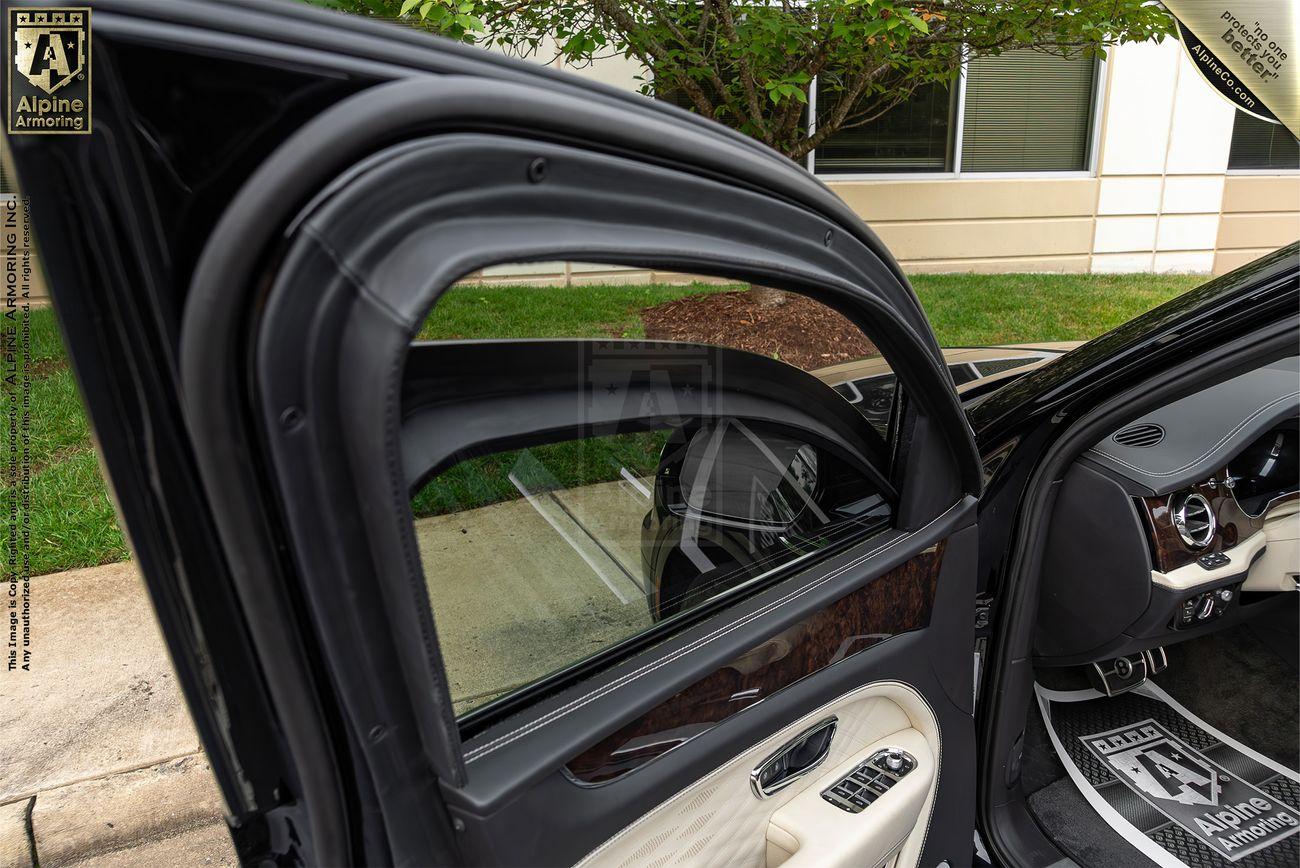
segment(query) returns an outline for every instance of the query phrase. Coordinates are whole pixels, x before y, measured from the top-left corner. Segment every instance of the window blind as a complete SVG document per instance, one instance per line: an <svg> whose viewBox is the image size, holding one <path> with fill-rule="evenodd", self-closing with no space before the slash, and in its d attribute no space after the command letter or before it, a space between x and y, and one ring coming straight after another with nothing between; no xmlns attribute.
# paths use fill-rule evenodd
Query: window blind
<svg viewBox="0 0 1300 868"><path fill-rule="evenodd" d="M1259 169L1295 170L1300 169L1300 142L1282 126L1264 121L1237 110L1235 117L1228 163L1228 169Z"/></svg>
<svg viewBox="0 0 1300 868"><path fill-rule="evenodd" d="M976 58L968 64L961 165L962 172L1082 170L1087 168L1096 62L1083 56L1064 58L1020 48L1000 55Z"/></svg>

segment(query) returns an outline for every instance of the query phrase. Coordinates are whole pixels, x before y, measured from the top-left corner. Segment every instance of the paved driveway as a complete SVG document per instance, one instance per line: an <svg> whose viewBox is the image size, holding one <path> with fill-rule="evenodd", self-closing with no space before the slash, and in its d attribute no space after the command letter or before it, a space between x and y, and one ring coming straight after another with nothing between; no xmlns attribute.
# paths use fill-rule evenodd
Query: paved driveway
<svg viewBox="0 0 1300 868"><path fill-rule="evenodd" d="M566 490L529 492L518 499L467 511L417 520L416 531L455 707L459 713L648 627L651 619L641 586L640 525L649 507L648 490L642 480L623 480Z"/></svg>
<svg viewBox="0 0 1300 868"><path fill-rule="evenodd" d="M235 865L234 854L221 816L224 808L177 686L146 590L133 564L127 562L33 579L33 667L30 673L0 672L0 866L28 866L34 852L42 866L196 864ZM457 709L469 708L643 629L651 623L640 583L640 525L649 507L647 481L631 478L569 490L526 489L516 500L415 523Z"/></svg>

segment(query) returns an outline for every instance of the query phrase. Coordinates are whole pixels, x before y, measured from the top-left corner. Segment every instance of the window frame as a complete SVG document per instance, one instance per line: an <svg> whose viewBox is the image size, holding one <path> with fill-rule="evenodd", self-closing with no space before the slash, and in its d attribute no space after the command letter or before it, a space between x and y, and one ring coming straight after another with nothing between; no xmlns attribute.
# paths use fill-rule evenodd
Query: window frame
<svg viewBox="0 0 1300 868"><path fill-rule="evenodd" d="M978 179L1046 178L1064 179L1097 177L1100 137L1107 90L1107 59L1101 58L1096 59L1091 98L1091 111L1086 168L1081 170L1037 170L982 172L963 171L962 164L966 94L970 56L964 51L956 82L956 95L951 122L950 146L953 153L953 170L938 172L867 172L818 174L816 170L816 148L808 154L805 163L807 170L826 182L895 181ZM810 136L816 129L816 90L819 80L814 76L810 86L808 111Z"/></svg>

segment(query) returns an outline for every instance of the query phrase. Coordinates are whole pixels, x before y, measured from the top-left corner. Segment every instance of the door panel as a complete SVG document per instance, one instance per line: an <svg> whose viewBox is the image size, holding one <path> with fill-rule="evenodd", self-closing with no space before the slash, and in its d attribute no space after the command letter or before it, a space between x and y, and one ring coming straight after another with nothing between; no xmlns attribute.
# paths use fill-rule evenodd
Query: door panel
<svg viewBox="0 0 1300 868"><path fill-rule="evenodd" d="M943 551L942 542L749 650L567 762L564 770L577 781L592 785L616 780L672 750L681 741L700 735L717 723L757 703L794 683L894 635L927 626Z"/></svg>
<svg viewBox="0 0 1300 868"><path fill-rule="evenodd" d="M900 865L968 862L973 814L971 691L975 497L981 480L971 435L919 305L894 261L856 216L806 172L731 131L655 103L408 33L280 3L178 4L109 0L96 4L96 132L77 141L13 141L20 181L33 196L36 227L77 368L124 516L237 825L242 856L284 863L541 865L604 864L650 826L702 832L674 854L714 865L783 848L792 862L846 857L820 849L825 814L799 812L825 777L880 741L912 739L919 769L899 791L857 817L882 828L848 855L871 862L901 843ZM648 642L626 644L469 725L456 717L412 522L403 428L414 335L447 284L492 263L559 257L701 272L802 292L836 308L861 327L893 364L906 405L898 440L879 450L854 417L825 418L824 439L859 440L860 456L886 456L882 489L898 495L892 527L677 620ZM821 769L766 801L749 792L744 769L826 712L845 718ZM179 121L155 88L158 51L187 57L168 86L203 96L228 135ZM438 365L427 372L453 410L447 424L468 430L488 416L466 400L478 394ZM772 379L766 394L745 394L783 407L787 425L812 391ZM713 802L737 813L706 840ZM625 760L628 743L656 742Z"/></svg>
<svg viewBox="0 0 1300 868"><path fill-rule="evenodd" d="M705 866L852 865L873 866L902 848L897 864L916 864L928 826L941 749L937 722L925 699L907 684L885 681L863 686L809 713L724 764L665 801L583 859L580 866L616 865L637 868L680 862ZM906 779L911 791L896 790L856 816L826 805L818 794L882 746L902 747L918 760L918 766ZM752 797L749 774L765 757L813 724L832 716L838 721L829 756L806 785L788 788L765 800Z"/></svg>
<svg viewBox="0 0 1300 868"><path fill-rule="evenodd" d="M563 768L599 732L634 724L697 683L707 683L744 652L776 638L848 596L870 594L873 574L890 575L916 559L903 552L946 537L944 560L936 584L934 613L951 612L974 591L967 565L975 547L974 528L953 534L952 527L970 519L956 511L926 533L893 538L893 548L851 568L864 551L825 564L811 579L797 598L781 604L792 611L768 606L796 589L779 587L739 608L734 632L717 635L720 626L709 622L658 649L648 660L635 658L600 678L564 693L468 742L468 757L479 744L494 747L468 760L468 786L447 795L450 805L491 864L527 864L541 853L551 854L549 864L570 864L674 798L692 781L707 776L739 755L763 757L795 732L820 719L812 712L880 679L896 680L925 696L942 738L940 782L934 809L945 821L930 824L928 856L919 865L969 858L973 813L973 737L970 726L970 656L962 655L965 670L944 681L937 669L952 658L953 646L974 635L969 617L950 635L931 629L912 630L857 652L730 716L619 779L597 786L577 786ZM717 794L736 811L763 813L746 780ZM701 864L724 864L729 838L722 837L696 854ZM781 792L783 800L814 789L822 775L817 773ZM694 820L708 824L709 808L696 806Z"/></svg>

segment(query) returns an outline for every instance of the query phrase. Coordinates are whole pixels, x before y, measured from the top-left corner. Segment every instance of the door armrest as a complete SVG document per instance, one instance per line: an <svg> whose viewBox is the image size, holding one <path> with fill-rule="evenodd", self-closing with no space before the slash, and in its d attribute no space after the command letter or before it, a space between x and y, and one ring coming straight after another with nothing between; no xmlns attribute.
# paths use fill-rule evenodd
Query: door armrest
<svg viewBox="0 0 1300 868"><path fill-rule="evenodd" d="M922 734L914 729L903 729L879 740L824 773L795 798L780 808L770 819L767 831L767 868L875 868L888 862L916 827L936 778L936 766L930 746ZM885 748L900 748L916 759L916 767L860 813L851 813L826 801L822 796L823 791L833 786L875 753Z"/></svg>

